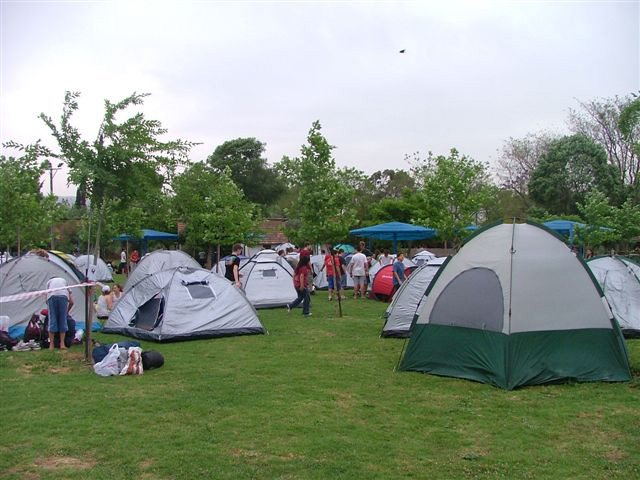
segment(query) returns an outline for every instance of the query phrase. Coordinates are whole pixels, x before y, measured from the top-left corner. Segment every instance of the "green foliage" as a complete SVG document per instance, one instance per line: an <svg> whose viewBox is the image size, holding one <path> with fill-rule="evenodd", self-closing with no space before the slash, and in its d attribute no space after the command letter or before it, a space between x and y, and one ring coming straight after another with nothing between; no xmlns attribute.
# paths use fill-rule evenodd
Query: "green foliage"
<svg viewBox="0 0 640 480"><path fill-rule="evenodd" d="M246 200L242 192L235 184L231 178L231 172L227 167L221 172L216 172L201 163L194 163L183 173L174 179L173 184L175 195L173 199L173 210L179 218L186 223L186 237L191 244L224 245L248 241L251 234L255 229L258 218L256 205Z"/></svg>
<svg viewBox="0 0 640 480"><path fill-rule="evenodd" d="M222 143L216 149L207 159L207 163L215 170L222 171L226 168L229 168L231 180L244 192L245 197L251 202L261 205L263 209L272 204L284 193L285 188L275 169L271 168L262 156L265 150L265 144L254 138L240 138Z"/></svg>
<svg viewBox="0 0 640 480"><path fill-rule="evenodd" d="M356 195L354 185L361 181L362 174L352 169L337 170L331 151L335 148L322 136L320 122L316 121L312 125L307 138L307 143L301 147L301 155L297 158L284 157L277 167L289 186L297 189L298 195L287 212L291 221L287 233L292 241L299 243L303 241L332 242L343 240L348 234L349 229L356 221L356 206L354 202ZM291 227L297 224L297 228Z"/></svg>
<svg viewBox="0 0 640 480"><path fill-rule="evenodd" d="M14 247L19 250L27 247L44 246L48 243L49 233L52 223L62 215L62 207L58 206L54 196L42 197L39 180L46 170L46 162L38 163L38 155L37 148L27 147L25 155L19 158L0 156L0 246L5 247Z"/></svg>
<svg viewBox="0 0 640 480"><path fill-rule="evenodd" d="M622 206L615 211L615 228L619 235L619 239L624 250L628 250L634 238L640 237L640 204L634 203L636 202L629 197Z"/></svg>
<svg viewBox="0 0 640 480"><path fill-rule="evenodd" d="M607 197L601 191L593 190L586 195L584 203L578 203L577 208L581 217L587 226L583 227L576 227L576 243L583 245L588 248L592 248L600 246L606 243L613 242L619 240L620 235L615 229L616 208L609 205Z"/></svg>
<svg viewBox="0 0 640 480"><path fill-rule="evenodd" d="M549 150L542 158L532 174L529 184L529 193L538 206L546 209L553 214L574 214L578 212L576 204L584 202L586 195L595 188L611 198L615 198L619 191L614 168L607 164L607 155L604 149L585 136L581 135L574 135L561 138L551 143Z"/></svg>
<svg viewBox="0 0 640 480"><path fill-rule="evenodd" d="M426 161L420 161L413 169L421 187L416 194L418 202L413 223L424 225L437 229L441 238L445 240L452 240L457 245L467 233L464 228L469 225L479 223L487 208L494 203L498 190L490 181L487 165L459 153L456 149L452 149L448 157L442 155L434 156L430 153Z"/></svg>

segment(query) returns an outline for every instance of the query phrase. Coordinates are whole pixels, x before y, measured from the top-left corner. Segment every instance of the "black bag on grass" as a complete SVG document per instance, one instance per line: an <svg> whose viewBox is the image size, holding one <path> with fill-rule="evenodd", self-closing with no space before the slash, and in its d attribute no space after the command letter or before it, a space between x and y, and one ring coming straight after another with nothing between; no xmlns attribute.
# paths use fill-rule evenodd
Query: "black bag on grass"
<svg viewBox="0 0 640 480"><path fill-rule="evenodd" d="M143 369L148 370L156 368L160 368L164 363L164 359L163 355L159 352L155 351L144 351L142 354L142 359Z"/></svg>

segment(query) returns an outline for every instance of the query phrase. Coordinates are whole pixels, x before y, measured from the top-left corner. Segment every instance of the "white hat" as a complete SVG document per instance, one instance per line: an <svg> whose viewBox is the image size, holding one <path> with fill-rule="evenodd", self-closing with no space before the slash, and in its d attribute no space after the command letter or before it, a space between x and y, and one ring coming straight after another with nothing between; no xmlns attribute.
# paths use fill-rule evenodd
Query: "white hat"
<svg viewBox="0 0 640 480"><path fill-rule="evenodd" d="M102 287L102 292L105 293L109 293L110 291L110 287L106 285Z"/></svg>

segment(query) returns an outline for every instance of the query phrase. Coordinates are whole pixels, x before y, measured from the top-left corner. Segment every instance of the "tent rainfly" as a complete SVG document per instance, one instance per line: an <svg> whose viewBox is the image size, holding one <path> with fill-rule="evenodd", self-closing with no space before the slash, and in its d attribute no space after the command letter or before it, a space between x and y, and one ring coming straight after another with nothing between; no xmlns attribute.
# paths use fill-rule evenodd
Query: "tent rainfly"
<svg viewBox="0 0 640 480"><path fill-rule="evenodd" d="M115 306L102 330L106 333L113 333L125 335L140 339L166 342L226 336L266 333L254 309L240 290L218 275L202 268L175 267L147 275L125 292Z"/></svg>
<svg viewBox="0 0 640 480"><path fill-rule="evenodd" d="M640 266L626 257L616 256L612 257L596 257L586 262L601 287L614 315L620 326L625 337L640 337Z"/></svg>
<svg viewBox="0 0 640 480"><path fill-rule="evenodd" d="M444 265L430 285L424 305L414 321L410 340L400 364L400 370L409 370L468 379L491 384L508 390L524 386L571 380L582 381L629 381L631 375L623 336L598 285L583 262L574 256L564 242L542 226L534 224L499 224L478 230L454 257Z"/></svg>
<svg viewBox="0 0 640 480"><path fill-rule="evenodd" d="M350 234L358 237L371 238L383 240L388 240L392 241L393 248L393 252L397 253L397 242L400 240L417 240L435 237L437 233L434 229L400 222L390 222L386 223L352 230L351 229Z"/></svg>

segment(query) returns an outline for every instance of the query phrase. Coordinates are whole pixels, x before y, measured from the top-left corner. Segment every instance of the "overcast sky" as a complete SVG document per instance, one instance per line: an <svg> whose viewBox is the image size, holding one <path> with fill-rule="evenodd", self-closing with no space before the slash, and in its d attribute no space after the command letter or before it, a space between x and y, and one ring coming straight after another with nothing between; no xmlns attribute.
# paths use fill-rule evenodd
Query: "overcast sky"
<svg viewBox="0 0 640 480"><path fill-rule="evenodd" d="M415 151L446 153L452 146L478 160L494 163L505 139L543 130L564 132L568 110L580 100L626 95L640 88L640 15L638 1L513 1L325 2L99 1L0 1L0 139L31 143L39 138L54 148L49 132L37 117L40 112L59 118L65 90L82 92L75 123L88 140L94 140L103 114L103 99L118 101L135 91L151 93L142 110L148 118L160 120L172 136L203 143L192 150L192 161L204 160L221 142L240 137L255 137L266 144L266 158L273 164L285 155L297 156L313 120L320 120L326 140L337 147L334 153L338 165L355 167L368 173L387 168L409 168L403 157ZM57 195L73 194L63 170L56 175L54 190Z"/></svg>

